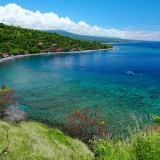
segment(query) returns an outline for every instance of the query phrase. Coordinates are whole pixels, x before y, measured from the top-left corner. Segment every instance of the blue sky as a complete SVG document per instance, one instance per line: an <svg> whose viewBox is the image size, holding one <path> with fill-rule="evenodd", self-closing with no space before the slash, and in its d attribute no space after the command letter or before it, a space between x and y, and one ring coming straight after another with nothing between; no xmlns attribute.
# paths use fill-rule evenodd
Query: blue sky
<svg viewBox="0 0 160 160"><path fill-rule="evenodd" d="M68 17L70 21L75 22L73 23L77 24L82 21L83 22L91 27L95 26L95 25L99 28L105 29L107 30L104 36L108 36L107 35L111 29L112 34L114 31L118 33L113 35L113 37L117 37L124 38L128 34L128 38L135 39L159 40L160 40L160 0L74 0L44 0L46 1L40 0L26 0L28 1L22 0L0 0L0 6L4 6L10 3L14 3L22 8L35 12L38 10L42 14L52 12L60 18L61 17L65 18ZM82 33L87 34L85 30L78 33ZM69 31L68 26L67 30L66 28L63 29ZM124 37L120 32L124 34L126 35ZM76 33L76 29L72 31ZM93 34L94 30L90 33ZM109 36L112 36L110 33ZM81 30L80 28L77 29Z"/></svg>

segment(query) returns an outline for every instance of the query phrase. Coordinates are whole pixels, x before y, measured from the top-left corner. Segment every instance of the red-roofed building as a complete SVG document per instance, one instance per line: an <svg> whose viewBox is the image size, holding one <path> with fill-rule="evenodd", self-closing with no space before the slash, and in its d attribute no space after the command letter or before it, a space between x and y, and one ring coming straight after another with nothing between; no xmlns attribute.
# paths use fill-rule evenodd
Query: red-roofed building
<svg viewBox="0 0 160 160"><path fill-rule="evenodd" d="M72 48L71 51L77 51L77 48Z"/></svg>
<svg viewBox="0 0 160 160"><path fill-rule="evenodd" d="M40 41L39 40L38 45L42 45L43 43L44 42Z"/></svg>
<svg viewBox="0 0 160 160"><path fill-rule="evenodd" d="M9 56L8 53L3 53L3 58L5 58Z"/></svg>
<svg viewBox="0 0 160 160"><path fill-rule="evenodd" d="M56 48L57 53L58 52L61 52L63 50L60 48Z"/></svg>
<svg viewBox="0 0 160 160"><path fill-rule="evenodd" d="M42 53L43 51L43 53L50 52L46 49L43 49Z"/></svg>
<svg viewBox="0 0 160 160"><path fill-rule="evenodd" d="M28 54L29 53L28 50L23 51L26 53L24 54Z"/></svg>

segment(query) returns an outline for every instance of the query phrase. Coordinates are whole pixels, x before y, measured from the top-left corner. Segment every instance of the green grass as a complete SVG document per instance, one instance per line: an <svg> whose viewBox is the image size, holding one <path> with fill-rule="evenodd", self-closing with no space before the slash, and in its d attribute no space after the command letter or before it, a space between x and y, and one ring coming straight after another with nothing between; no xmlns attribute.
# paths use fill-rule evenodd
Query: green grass
<svg viewBox="0 0 160 160"><path fill-rule="evenodd" d="M124 140L112 139L100 139L97 141L95 141L95 144L94 151L96 155L96 159L99 160L159 160L160 158L160 131L159 133L154 131L144 132L143 130L143 132L139 130L138 132L130 135L130 137Z"/></svg>
<svg viewBox="0 0 160 160"><path fill-rule="evenodd" d="M59 130L48 128L43 124L35 122L23 122L19 124L12 123L8 123L0 120L0 160L90 160L94 159L99 160L160 160L160 129L154 132L151 128L142 130L139 127L138 121L136 122L137 126L134 130L130 131L130 135L126 138L121 140L117 138L109 137L104 138L106 139L98 139L92 140L93 144L93 149L95 156L95 158L93 154L84 143L80 142L79 140L73 139L59 131Z"/></svg>
<svg viewBox="0 0 160 160"><path fill-rule="evenodd" d="M0 93L5 92L6 92L10 89L1 89L0 87Z"/></svg>
<svg viewBox="0 0 160 160"><path fill-rule="evenodd" d="M19 124L9 123L1 121L0 122L0 159L7 160L56 160L87 159L91 159L93 158L93 154L87 147L87 146L78 140L70 138L70 137L65 135L61 132L55 129L49 129L44 125L40 123L34 122L23 122ZM8 139L7 136L7 130L8 132Z"/></svg>

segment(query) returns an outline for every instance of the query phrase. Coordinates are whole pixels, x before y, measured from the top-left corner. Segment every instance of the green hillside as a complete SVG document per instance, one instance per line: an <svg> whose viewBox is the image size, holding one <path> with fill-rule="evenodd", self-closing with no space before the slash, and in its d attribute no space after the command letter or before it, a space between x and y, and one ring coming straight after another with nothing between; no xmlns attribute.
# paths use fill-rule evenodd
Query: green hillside
<svg viewBox="0 0 160 160"><path fill-rule="evenodd" d="M19 124L12 123L8 123L0 120L0 159L3 160L56 160L94 160L92 159L101 160L160 160L160 133L159 126L157 126L153 126L153 129L143 130L138 130L135 132L133 131L129 137L125 139L119 139L115 137L109 137L109 136L104 139L98 138L92 140L94 154L90 151L86 145L78 140L70 138L70 137L55 129L48 128L43 124L35 122L23 122ZM156 127L156 132L152 131L155 130Z"/></svg>
<svg viewBox="0 0 160 160"><path fill-rule="evenodd" d="M51 52L62 52L75 51L88 50L105 49L113 47L109 44L102 44L95 41L90 41L74 39L69 37L60 35L56 33L53 33L45 32L37 30L29 29L18 27L5 25L2 23L0 23L0 56L1 58L4 53L6 53L10 55L14 55L31 53Z"/></svg>
<svg viewBox="0 0 160 160"><path fill-rule="evenodd" d="M0 159L7 160L15 160L19 159L28 160L69 160L74 159L72 160L83 159L91 159L92 156L93 158L93 153L88 149L86 145L79 141L74 139L72 139L68 136L65 135L61 132L55 129L49 129L44 125L40 123L30 122L23 122L19 124L17 124L7 123L0 120Z"/></svg>

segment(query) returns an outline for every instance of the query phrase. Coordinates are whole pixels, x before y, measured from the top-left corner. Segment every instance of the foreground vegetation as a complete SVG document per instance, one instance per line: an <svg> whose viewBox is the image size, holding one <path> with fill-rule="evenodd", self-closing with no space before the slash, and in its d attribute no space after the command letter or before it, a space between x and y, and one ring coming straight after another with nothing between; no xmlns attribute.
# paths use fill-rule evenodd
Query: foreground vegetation
<svg viewBox="0 0 160 160"><path fill-rule="evenodd" d="M96 159L101 160L159 160L160 158L160 130L155 132L156 131L151 131L152 129L148 132L144 132L140 131L136 133L132 133L129 137L123 140L120 140L116 138L110 139L111 138L94 140L93 142L94 144L94 152L96 156Z"/></svg>
<svg viewBox="0 0 160 160"><path fill-rule="evenodd" d="M69 160L74 159L79 160L77 159L90 160L96 159L99 160L160 160L160 131L159 129L155 131L151 128L144 130L139 130L136 132L131 134L128 138L121 140L115 137L96 138L91 140L93 148L92 147L93 154L85 144L75 139L73 139L65 135L61 132L55 129L48 128L44 125L40 123L30 122L12 123L5 122L0 120L0 158L5 160L10 159L14 160L17 159L25 159L35 160L44 159L48 160L52 159L61 160L65 159Z"/></svg>
<svg viewBox="0 0 160 160"><path fill-rule="evenodd" d="M95 159L100 160L160 160L160 116L153 116L153 124L146 126L141 125L142 120L137 120L135 116L133 117L136 125L135 129L134 127L130 128L128 137L118 137L112 136L108 130L108 127L101 116L98 111L91 111L88 107L84 110L76 110L72 113L68 115L68 119L66 123L66 131L72 138L64 134L56 129L47 128L47 126L43 124L34 122L22 122L25 117L24 111L18 109L18 107L12 107L16 105L15 94L14 90L6 88L5 84L2 84L2 88L0 90L0 153L0 159L6 160L10 159L14 160L19 159L37 160L42 159L50 160L51 159L61 160L65 159L67 160L76 159L91 160ZM81 139L84 143L77 140L75 138ZM92 152L88 149L90 148Z"/></svg>
<svg viewBox="0 0 160 160"><path fill-rule="evenodd" d="M48 128L44 125L39 123L29 122L23 122L19 124L11 123L7 123L0 120L0 159L10 159L15 160L19 159L32 160L40 160L44 159L49 160L53 159L58 160L85 159L90 159L94 156L93 155L86 145L79 141L71 138L65 135L61 132L55 129L50 129Z"/></svg>
<svg viewBox="0 0 160 160"><path fill-rule="evenodd" d="M135 125L134 129L133 126L129 128L128 127L129 134L127 137L122 135L119 137L114 136L108 131L107 126L103 120L104 119L100 116L99 116L98 112L92 112L91 113L89 109L85 109L87 110L81 111L76 110L74 113L69 115L68 118L67 129L69 129L69 134L75 137L75 135L84 142L88 144L92 150L95 155L95 159L100 160L159 160L160 158L160 116L152 116L154 124L143 124L143 120L142 118L138 119L133 115L131 116L130 121L134 121Z"/></svg>
<svg viewBox="0 0 160 160"><path fill-rule="evenodd" d="M57 33L51 33L37 30L21 28L22 27L9 26L2 23L0 23L0 58L3 57L4 52L5 53L10 55L29 54L27 53L34 54L32 53L51 52L60 52L73 51L88 50L105 49L113 47L109 44L102 44L95 41L91 42L91 41L82 40L78 40L68 37L56 34Z"/></svg>

